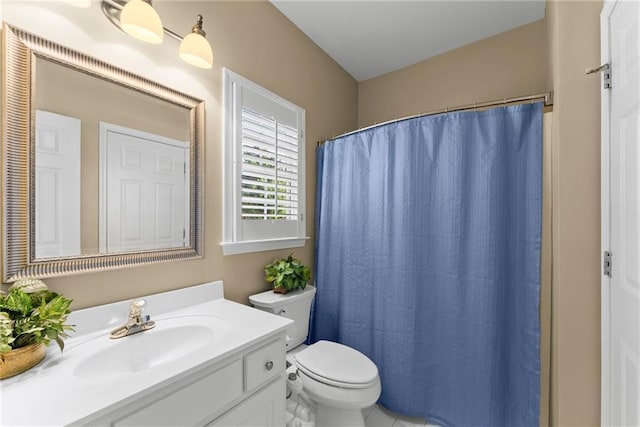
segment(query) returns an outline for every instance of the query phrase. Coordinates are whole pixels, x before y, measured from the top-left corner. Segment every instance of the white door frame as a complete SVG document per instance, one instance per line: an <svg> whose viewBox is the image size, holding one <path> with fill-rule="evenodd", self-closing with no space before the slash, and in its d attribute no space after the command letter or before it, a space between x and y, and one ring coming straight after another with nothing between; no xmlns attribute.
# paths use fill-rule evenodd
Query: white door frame
<svg viewBox="0 0 640 427"><path fill-rule="evenodd" d="M601 254L610 250L611 221L610 216L610 127L611 89L604 89L604 77L601 76L601 218ZM611 426L610 375L610 295L611 278L603 273L605 269L601 268L601 426ZM611 64L610 41L610 18L618 4L618 0L605 0L600 16L601 64Z"/></svg>

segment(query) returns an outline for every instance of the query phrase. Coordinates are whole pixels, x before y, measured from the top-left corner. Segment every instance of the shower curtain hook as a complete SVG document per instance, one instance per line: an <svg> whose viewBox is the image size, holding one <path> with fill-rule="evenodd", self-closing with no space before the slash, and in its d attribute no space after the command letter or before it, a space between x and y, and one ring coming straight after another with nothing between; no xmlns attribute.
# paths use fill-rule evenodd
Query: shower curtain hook
<svg viewBox="0 0 640 427"><path fill-rule="evenodd" d="M474 102L474 112L477 112L477 104L478 103Z"/></svg>
<svg viewBox="0 0 640 427"><path fill-rule="evenodd" d="M506 108L506 98L503 98L503 108L507 109Z"/></svg>

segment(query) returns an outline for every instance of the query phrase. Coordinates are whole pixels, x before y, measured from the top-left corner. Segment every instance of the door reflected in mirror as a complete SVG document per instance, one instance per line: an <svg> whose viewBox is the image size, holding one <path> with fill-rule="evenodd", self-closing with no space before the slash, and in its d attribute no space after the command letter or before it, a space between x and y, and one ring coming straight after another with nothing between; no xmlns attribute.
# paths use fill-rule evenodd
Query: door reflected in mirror
<svg viewBox="0 0 640 427"><path fill-rule="evenodd" d="M35 217L35 258L40 259L186 247L190 246L190 109L43 58L37 57L33 100L35 143L35 193L33 210Z"/></svg>

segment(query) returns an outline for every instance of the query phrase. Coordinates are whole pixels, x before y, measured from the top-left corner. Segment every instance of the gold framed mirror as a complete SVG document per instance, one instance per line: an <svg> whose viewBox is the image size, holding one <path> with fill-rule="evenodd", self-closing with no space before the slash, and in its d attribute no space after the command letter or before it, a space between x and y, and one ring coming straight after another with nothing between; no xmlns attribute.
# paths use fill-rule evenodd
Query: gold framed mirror
<svg viewBox="0 0 640 427"><path fill-rule="evenodd" d="M2 168L2 197L3 209L2 232L2 281L6 283L25 277L46 278L116 269L161 262L193 259L203 257L204 101L152 81L4 23L2 38Z"/></svg>

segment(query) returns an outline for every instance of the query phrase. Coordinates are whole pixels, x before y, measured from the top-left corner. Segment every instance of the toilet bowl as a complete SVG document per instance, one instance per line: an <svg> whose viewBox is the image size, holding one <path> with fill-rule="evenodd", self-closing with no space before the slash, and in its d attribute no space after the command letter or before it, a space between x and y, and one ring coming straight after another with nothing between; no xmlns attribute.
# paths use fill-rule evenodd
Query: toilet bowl
<svg viewBox="0 0 640 427"><path fill-rule="evenodd" d="M364 426L364 420L361 412L363 408L370 406L376 402L381 392L381 387L377 368L371 360L361 353L351 348L338 343L327 341L319 341L294 356L294 361L303 384L303 389L308 396L317 403L317 422L319 426Z"/></svg>
<svg viewBox="0 0 640 427"><path fill-rule="evenodd" d="M364 426L362 409L372 405L376 402L381 392L381 386L377 368L369 358L353 348L334 342L321 340L294 354L292 359L303 386L303 393L315 403L315 418L317 427L357 427ZM271 291L249 296L250 302L257 308L292 319L295 323L287 329L286 345L288 352L306 340L311 303L315 294L315 288L308 285L305 289L285 294L275 294Z"/></svg>

